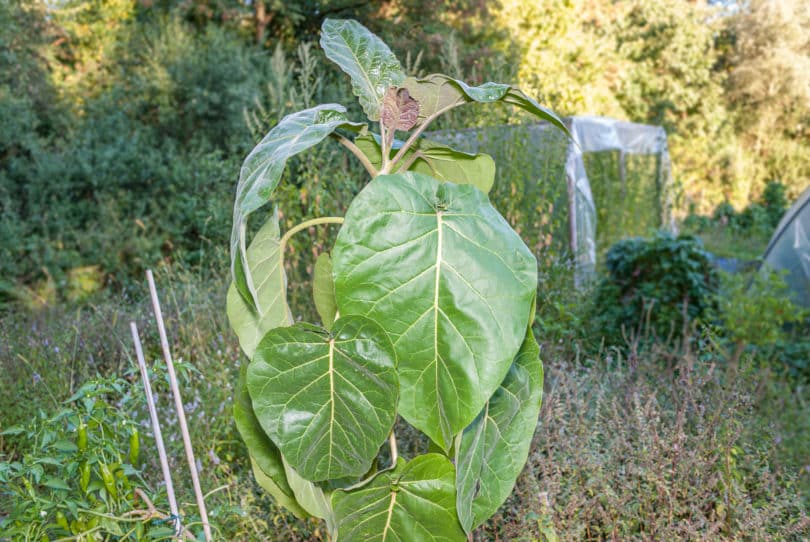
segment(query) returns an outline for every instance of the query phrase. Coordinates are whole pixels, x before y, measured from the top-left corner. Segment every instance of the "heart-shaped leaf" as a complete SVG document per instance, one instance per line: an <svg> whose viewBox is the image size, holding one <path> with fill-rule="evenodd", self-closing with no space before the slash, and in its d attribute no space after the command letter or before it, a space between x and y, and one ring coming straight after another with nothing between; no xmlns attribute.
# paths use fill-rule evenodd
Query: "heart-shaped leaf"
<svg viewBox="0 0 810 542"><path fill-rule="evenodd" d="M540 118L549 122L571 137L567 128L561 119L552 111L544 107L517 88L507 84L488 82L476 87L468 85L464 82L442 74L433 74L421 79L408 77L402 85L409 90L412 97L420 103L419 119L423 121L440 111L468 102L490 103L499 101L516 106Z"/></svg>
<svg viewBox="0 0 810 542"><path fill-rule="evenodd" d="M236 390L234 396L233 415L238 430L247 448L251 461L255 478L259 484L275 498L277 502L288 509L298 517L306 517L307 513L301 507L297 501L293 491L288 482L281 453L264 432L255 416L246 385L247 364L242 364Z"/></svg>
<svg viewBox="0 0 810 542"><path fill-rule="evenodd" d="M539 348L529 327L522 345L504 381L472 424L456 438L456 451L458 510L459 518L465 530L471 532L496 512L512 491L515 483L526 462L530 446L537 424L542 399L543 383L543 365L539 358Z"/></svg>
<svg viewBox="0 0 810 542"><path fill-rule="evenodd" d="M458 184L471 184L483 192L488 193L494 183L496 168L494 161L489 155L481 153L477 154L471 154L456 150L445 145L422 138L416 141L403 157L403 162L408 162L416 151L421 155L411 165L408 170L431 176L442 181L449 181ZM355 138L355 144L369 159L375 168L380 169L382 154L379 137L375 134L367 134ZM401 148L402 142L395 140L392 148L391 157Z"/></svg>
<svg viewBox="0 0 810 542"><path fill-rule="evenodd" d="M400 379L400 415L447 451L455 435L471 423L503 380L521 344L537 284L536 259L482 192L471 186L443 183L419 173L380 175L363 189L351 204L333 250L333 271L338 309L342 315L360 314L382 324L394 342Z"/></svg>
<svg viewBox="0 0 810 542"><path fill-rule="evenodd" d="M385 43L358 22L351 20L326 19L322 25L320 43L327 57L350 76L353 92L370 120L375 121L380 120L380 113L384 96L389 87L400 87L405 78L400 63Z"/></svg>
<svg viewBox="0 0 810 542"><path fill-rule="evenodd" d="M332 275L332 264L330 256L328 252L323 252L318 257L315 263L313 277L313 296L316 309L321 319L323 325L327 330L331 330L337 310L334 292L334 283Z"/></svg>
<svg viewBox="0 0 810 542"><path fill-rule="evenodd" d="M227 295L227 313L231 325L238 337L240 344L248 359L252 358L255 349L262 338L270 329L291 324L288 307L284 300L283 292L286 287L286 279L281 263L279 240L278 211L274 208L274 213L256 234L246 252L247 265L251 275L260 278L256 285L256 310L239 294L233 281L230 286Z"/></svg>
<svg viewBox="0 0 810 542"><path fill-rule="evenodd" d="M348 491L338 490L331 496L337 525L338 539L349 541L440 541L444 542L465 541L466 537L457 519L455 507L456 499L454 467L447 458L439 454L426 454L415 458L406 464L401 458L398 462L395 469L379 473L370 483Z"/></svg>
<svg viewBox="0 0 810 542"><path fill-rule="evenodd" d="M288 463L305 478L313 482L365 474L390 431L395 420L398 391L395 357L390 341L382 328L367 318L352 316L337 319L331 333L310 324L299 324L270 331L261 342L248 369L248 387L256 415L263 429L278 446Z"/></svg>
<svg viewBox="0 0 810 542"><path fill-rule="evenodd" d="M314 146L339 128L360 132L366 125L347 121L345 114L346 108L336 103L318 106L286 116L273 128L251 152L242 165L237 190L230 244L232 275L236 289L250 306L263 316L251 270L246 257L246 233L248 216L270 200L277 186L289 158Z"/></svg>

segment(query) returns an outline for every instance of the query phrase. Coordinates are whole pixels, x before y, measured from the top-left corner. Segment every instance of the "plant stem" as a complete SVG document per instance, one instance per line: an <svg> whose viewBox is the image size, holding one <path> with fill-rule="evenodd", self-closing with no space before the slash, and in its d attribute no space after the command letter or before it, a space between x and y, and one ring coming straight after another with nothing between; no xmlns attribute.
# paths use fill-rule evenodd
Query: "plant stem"
<svg viewBox="0 0 810 542"><path fill-rule="evenodd" d="M391 455L392 466L396 467L396 463L398 458L398 451L396 437L395 432L392 430L389 436L389 443L390 447Z"/></svg>
<svg viewBox="0 0 810 542"><path fill-rule="evenodd" d="M357 158L372 177L376 177L378 174L377 170L365 155L352 141L345 137L337 134L332 134L332 137L349 150Z"/></svg>
<svg viewBox="0 0 810 542"><path fill-rule="evenodd" d="M310 227L325 224L341 224L345 221L343 217L319 217L302 222L291 228L282 236L279 242L279 251L282 256L283 261L283 254L286 244L292 236L301 231Z"/></svg>
<svg viewBox="0 0 810 542"><path fill-rule="evenodd" d="M437 111L425 120L409 137L390 162L382 167L379 173L384 174L389 173L393 167L395 165L402 159L408 150L424 131L431 122L446 112L466 102L455 103L450 104Z"/></svg>
<svg viewBox="0 0 810 542"><path fill-rule="evenodd" d="M418 159L425 159L425 155L418 151L412 154L407 160L400 165L396 172L397 173L404 172L408 170L414 162ZM434 167L428 161L427 163L431 168L436 177L436 171Z"/></svg>
<svg viewBox="0 0 810 542"><path fill-rule="evenodd" d="M302 222L291 228L282 236L279 242L279 269L282 270L282 276L284 276L284 269L285 251L286 245L291 237L302 230L314 226L325 224L341 224L345 221L343 217L319 217ZM282 280L281 290L283 306L287 306L287 290L285 285ZM292 319L291 313L288 309L288 324L291 325L294 323Z"/></svg>
<svg viewBox="0 0 810 542"><path fill-rule="evenodd" d="M389 167L391 142L389 142L389 135L386 131L386 128L381 119L378 127L380 127L381 149L381 173L389 171ZM391 135L393 135L393 131L392 129Z"/></svg>

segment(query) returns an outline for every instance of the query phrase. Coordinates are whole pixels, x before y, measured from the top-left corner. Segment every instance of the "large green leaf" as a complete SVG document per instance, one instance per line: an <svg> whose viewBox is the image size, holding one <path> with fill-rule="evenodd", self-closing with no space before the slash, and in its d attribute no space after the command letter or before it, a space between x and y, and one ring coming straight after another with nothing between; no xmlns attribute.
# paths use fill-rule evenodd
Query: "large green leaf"
<svg viewBox="0 0 810 542"><path fill-rule="evenodd" d="M357 315L337 319L331 333L310 324L299 324L270 331L261 342L248 369L248 387L256 415L263 429L279 447L286 460L307 480L316 481L361 475L367 472L381 445L389 434L395 420L398 393L395 356L390 341L382 328L371 320Z"/></svg>
<svg viewBox="0 0 810 542"><path fill-rule="evenodd" d="M238 337L240 344L248 359L252 358L256 347L267 331L276 327L292 324L288 307L284 300L283 292L286 287L286 280L280 257L279 240L278 212L276 208L273 214L254 237L246 253L246 261L251 274L260 278L256 285L256 310L238 293L235 282L231 283L227 295L227 313L231 325Z"/></svg>
<svg viewBox="0 0 810 542"><path fill-rule="evenodd" d="M281 453L264 432L255 416L246 385L247 364L242 364L234 398L233 414L236 426L246 445L253 468L254 476L259 484L275 498L277 502L285 507L299 517L303 517L307 515L296 500L294 493L288 482Z"/></svg>
<svg viewBox="0 0 810 542"><path fill-rule="evenodd" d="M433 74L423 78L407 77L403 85L420 104L419 120L423 121L438 112L454 106L468 102L490 103L499 101L516 106L536 116L549 122L560 129L570 137L570 133L561 119L552 111L544 107L517 88L507 84L488 82L476 87L468 85L464 82L442 74Z"/></svg>
<svg viewBox="0 0 810 542"><path fill-rule="evenodd" d="M331 258L328 252L323 252L318 257L315 263L313 277L313 296L316 309L321 319L323 325L327 330L331 330L337 310L334 292L334 281L332 275L332 265Z"/></svg>
<svg viewBox="0 0 810 542"><path fill-rule="evenodd" d="M428 175L442 181L449 181L458 184L471 184L483 192L488 193L494 183L496 167L493 159L487 154L469 154L423 138L416 141L403 158L403 162L407 162L417 151L422 156L416 159L408 170ZM367 134L355 138L355 143L377 169L381 167L382 152L378 134ZM395 141L391 153L392 158L401 146L403 142Z"/></svg>
<svg viewBox="0 0 810 542"><path fill-rule="evenodd" d="M248 216L270 200L277 186L289 158L314 146L339 128L361 131L365 124L348 122L345 114L346 108L337 103L318 106L286 116L273 128L251 152L243 163L237 188L230 247L233 280L237 290L249 305L262 315L262 307L258 305L258 295L252 273L246 257L246 233Z"/></svg>
<svg viewBox="0 0 810 542"><path fill-rule="evenodd" d="M375 121L380 120L380 112L385 94L389 87L400 87L405 78L400 63L385 43L358 22L351 20L326 19L322 25L320 43L327 57L350 76L353 90L369 119Z"/></svg>
<svg viewBox="0 0 810 542"><path fill-rule="evenodd" d="M539 358L540 350L529 326L522 346L503 382L473 423L457 437L456 450L458 509L459 518L466 531L470 532L496 512L510 494L518 477L526 462L530 446L537 424L542 399L543 385L543 366Z"/></svg>
<svg viewBox="0 0 810 542"><path fill-rule="evenodd" d="M415 458L406 464L401 458L395 469L379 473L371 482L356 489L336 491L332 496L339 541L412 541L417 542L440 541L444 542L465 541L466 537L456 516L456 496L454 467L445 456L438 454L426 454Z"/></svg>
<svg viewBox="0 0 810 542"><path fill-rule="evenodd" d="M367 316L384 326L394 342L400 378L400 414L447 451L455 435L471 423L503 380L521 344L536 290L537 272L534 255L489 202L485 194L471 186L443 183L419 173L380 175L365 187L351 204L333 250L333 271L338 309L342 315L355 314Z"/></svg>

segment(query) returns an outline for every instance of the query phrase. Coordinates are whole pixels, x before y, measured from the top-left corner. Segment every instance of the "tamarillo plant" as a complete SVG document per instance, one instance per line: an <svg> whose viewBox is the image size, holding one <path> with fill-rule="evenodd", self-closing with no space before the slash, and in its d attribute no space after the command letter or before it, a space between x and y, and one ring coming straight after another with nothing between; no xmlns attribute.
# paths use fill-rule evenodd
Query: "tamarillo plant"
<svg viewBox="0 0 810 542"><path fill-rule="evenodd" d="M543 369L531 329L537 284L535 257L486 197L495 180L495 164L488 155L464 153L420 137L439 115L467 103L503 102L522 108L568 131L558 117L513 86L491 82L475 87L439 73L422 79L407 77L390 49L365 27L352 20L325 20L319 40L328 58L350 76L353 90L370 122L378 123L379 133L371 132L367 123L350 121L342 104L321 105L284 117L247 156L239 176L231 241L232 281L227 300L227 315L250 362L241 368L233 415L249 452L255 479L281 504L297 515L322 517L332 540L462 540L497 510L510 493L525 462L541 405ZM328 138L333 137L358 158L372 178L351 203L345 216L310 219L280 235L277 206L247 245L248 217L272 199L288 159ZM319 255L314 268L314 301L322 324L294 323L286 299L285 244L297 231L324 224L341 225L332 252ZM398 415L432 440L430 451L409 460L399 457L393 427ZM395 139L396 131L409 133L404 141Z"/></svg>

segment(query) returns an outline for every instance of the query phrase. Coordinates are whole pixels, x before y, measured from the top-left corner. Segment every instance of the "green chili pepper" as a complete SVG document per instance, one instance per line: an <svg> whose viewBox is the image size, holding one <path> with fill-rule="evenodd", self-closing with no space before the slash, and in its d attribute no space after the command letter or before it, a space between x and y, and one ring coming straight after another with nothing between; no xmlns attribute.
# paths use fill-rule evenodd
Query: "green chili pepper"
<svg viewBox="0 0 810 542"><path fill-rule="evenodd" d="M77 446L79 451L84 452L87 448L88 439L87 432L87 427L83 420L78 427Z"/></svg>
<svg viewBox="0 0 810 542"><path fill-rule="evenodd" d="M105 487L109 495L116 499L118 498L118 493L114 477L108 465L103 463L100 466L101 477Z"/></svg>
<svg viewBox="0 0 810 542"><path fill-rule="evenodd" d="M86 495L89 484L91 475L91 469L89 464L86 461L81 464L80 469L80 486Z"/></svg>
<svg viewBox="0 0 810 542"><path fill-rule="evenodd" d="M56 514L56 523L61 527L67 531L70 532L70 527L68 522L63 512L59 511Z"/></svg>
<svg viewBox="0 0 810 542"><path fill-rule="evenodd" d="M132 426L132 429L129 440L129 459L131 465L136 466L138 462L139 456L139 435L137 427Z"/></svg>

